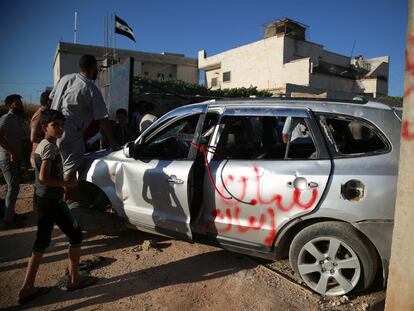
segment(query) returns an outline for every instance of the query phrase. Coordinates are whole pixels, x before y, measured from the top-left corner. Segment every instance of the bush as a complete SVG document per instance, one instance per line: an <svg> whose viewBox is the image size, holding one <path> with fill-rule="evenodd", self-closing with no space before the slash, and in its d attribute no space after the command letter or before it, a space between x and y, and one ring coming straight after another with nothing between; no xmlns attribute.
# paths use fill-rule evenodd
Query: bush
<svg viewBox="0 0 414 311"><path fill-rule="evenodd" d="M159 93L179 95L201 96L220 97L247 97L251 96L264 97L270 97L272 94L266 91L261 91L257 90L257 87L224 89L214 90L209 89L204 86L196 84L185 82L181 80L167 80L151 79L141 76L135 76L133 82L133 94L138 95L144 93Z"/></svg>

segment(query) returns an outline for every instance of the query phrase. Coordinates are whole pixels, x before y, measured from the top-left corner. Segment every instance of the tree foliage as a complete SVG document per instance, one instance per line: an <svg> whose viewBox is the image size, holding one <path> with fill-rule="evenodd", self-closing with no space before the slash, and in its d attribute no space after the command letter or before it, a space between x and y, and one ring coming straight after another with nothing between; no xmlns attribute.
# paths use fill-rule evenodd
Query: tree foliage
<svg viewBox="0 0 414 311"><path fill-rule="evenodd" d="M389 105L392 106L402 107L403 103L403 97L399 96L382 96L377 99L376 100L376 101L384 103Z"/></svg>
<svg viewBox="0 0 414 311"><path fill-rule="evenodd" d="M133 94L139 95L145 93L158 93L180 95L200 96L221 97L247 97L251 96L264 97L270 97L272 94L266 91L261 91L257 90L257 87L224 89L213 90L201 85L185 82L181 80L169 80L151 79L141 76L135 76L133 82Z"/></svg>

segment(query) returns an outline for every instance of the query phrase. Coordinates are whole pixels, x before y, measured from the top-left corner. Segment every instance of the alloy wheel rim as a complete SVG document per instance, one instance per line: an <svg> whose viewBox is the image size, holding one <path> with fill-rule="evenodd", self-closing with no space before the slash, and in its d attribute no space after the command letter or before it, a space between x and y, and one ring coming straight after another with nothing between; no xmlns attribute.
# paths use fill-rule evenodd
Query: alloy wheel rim
<svg viewBox="0 0 414 311"><path fill-rule="evenodd" d="M353 290L359 282L361 275L361 265L358 257L353 249L346 243L334 237L318 237L306 243L302 248L299 254L298 261L298 269L302 279L311 289L322 295L331 296L343 295Z"/></svg>

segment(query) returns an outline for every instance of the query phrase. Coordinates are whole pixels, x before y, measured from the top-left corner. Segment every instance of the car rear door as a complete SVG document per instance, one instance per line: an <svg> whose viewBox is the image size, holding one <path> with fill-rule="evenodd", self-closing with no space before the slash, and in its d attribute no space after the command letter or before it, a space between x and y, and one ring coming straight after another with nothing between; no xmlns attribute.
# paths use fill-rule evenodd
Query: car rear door
<svg viewBox="0 0 414 311"><path fill-rule="evenodd" d="M245 108L241 109L227 109L220 120L220 130L212 144L216 146L214 156L210 155L209 168L212 178L205 174L203 207L204 211L204 221L207 234L216 236L223 246L268 251L280 229L291 220L304 214L309 213L317 207L327 185L331 169L331 162L318 127L310 112L306 108L300 109L273 108L253 109ZM290 128L284 129L285 123L290 123Z"/></svg>

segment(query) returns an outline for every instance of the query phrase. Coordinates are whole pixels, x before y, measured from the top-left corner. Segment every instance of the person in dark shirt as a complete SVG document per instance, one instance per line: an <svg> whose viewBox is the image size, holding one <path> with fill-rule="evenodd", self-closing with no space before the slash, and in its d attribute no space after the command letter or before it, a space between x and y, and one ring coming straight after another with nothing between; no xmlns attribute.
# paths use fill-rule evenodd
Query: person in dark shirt
<svg viewBox="0 0 414 311"><path fill-rule="evenodd" d="M117 123L113 125L113 135L116 142L117 142L119 146L123 146L127 142L135 140L138 136L138 132L128 124L128 117L127 112L125 109L121 108L116 111L116 113Z"/></svg>
<svg viewBox="0 0 414 311"><path fill-rule="evenodd" d="M20 174L21 162L23 158L23 151L22 147L23 143L23 134L22 121L21 117L23 113L23 105L20 94L13 94L6 97L5 101L5 105L8 112L0 118L0 167L7 185L7 193L5 199L5 206L4 215L2 220L1 227L8 228L18 223L16 214L15 213L15 206L20 187Z"/></svg>
<svg viewBox="0 0 414 311"><path fill-rule="evenodd" d="M38 213L37 236L29 262L24 282L18 296L19 302L23 304L35 298L48 292L49 288L42 287L36 288L34 285L37 272L45 249L49 246L54 225L55 223L69 239L69 277L66 289L71 290L79 289L95 283L97 279L90 276L79 276L79 270L80 248L82 240L82 230L66 204L63 200L64 191L64 187L76 187L76 181L72 179L68 181L63 181L63 176L62 161L59 149L56 144L57 139L63 136L64 130L64 122L65 118L61 112L56 110L47 109L41 113L40 122L42 128L45 134L45 138L39 143L35 151L34 157L35 167L35 202L37 206Z"/></svg>

